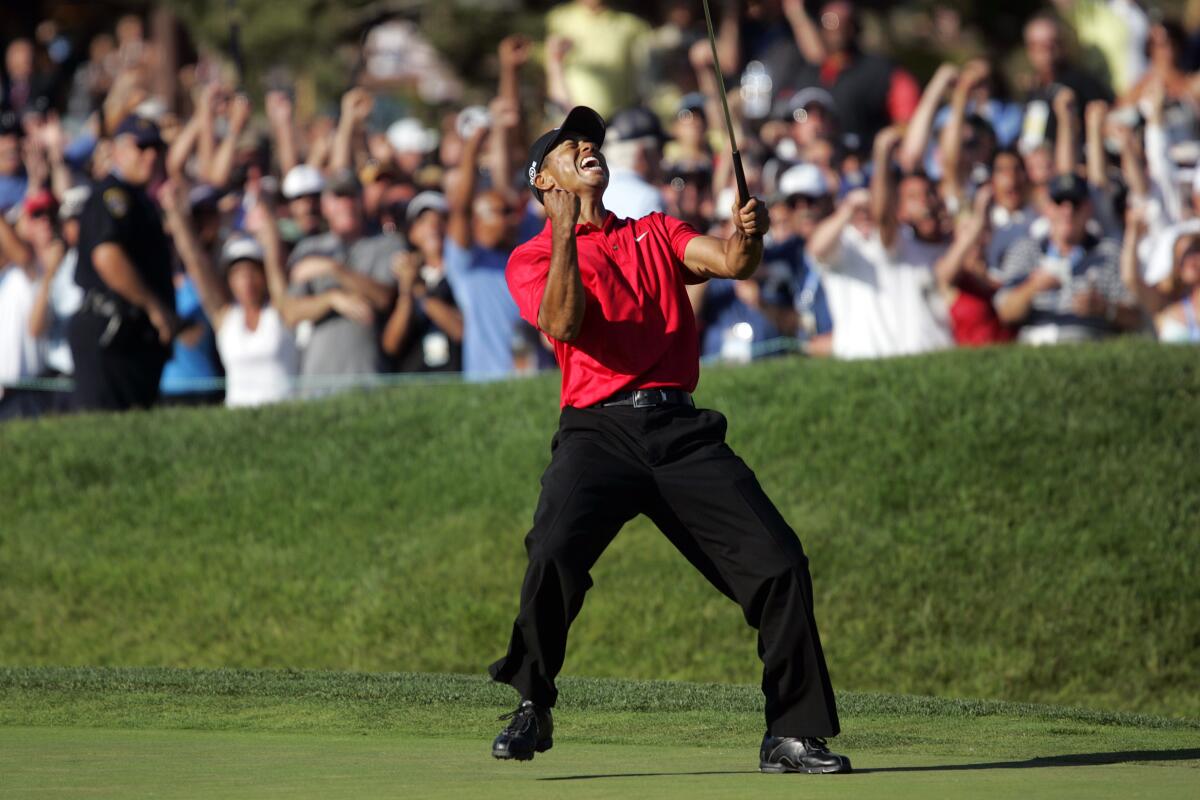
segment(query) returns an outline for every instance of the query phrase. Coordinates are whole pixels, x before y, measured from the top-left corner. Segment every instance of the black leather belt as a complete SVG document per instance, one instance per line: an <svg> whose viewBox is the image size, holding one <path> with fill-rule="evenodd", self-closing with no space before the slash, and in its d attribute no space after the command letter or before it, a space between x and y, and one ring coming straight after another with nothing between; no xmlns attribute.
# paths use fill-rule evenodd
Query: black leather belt
<svg viewBox="0 0 1200 800"><path fill-rule="evenodd" d="M644 408L665 405L678 405L695 406L690 393L678 389L660 388L643 389L619 392L596 404L592 407L625 406L631 406L635 408Z"/></svg>

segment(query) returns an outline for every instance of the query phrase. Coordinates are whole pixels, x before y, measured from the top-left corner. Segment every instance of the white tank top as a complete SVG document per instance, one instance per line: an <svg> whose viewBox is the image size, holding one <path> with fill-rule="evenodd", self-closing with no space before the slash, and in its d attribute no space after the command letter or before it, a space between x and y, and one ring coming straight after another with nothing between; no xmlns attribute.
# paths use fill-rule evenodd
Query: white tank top
<svg viewBox="0 0 1200 800"><path fill-rule="evenodd" d="M292 396L293 379L297 375L299 360L295 337L274 307L269 306L262 308L256 330L247 329L244 308L234 303L226 312L216 336L218 352L226 371L226 405L231 407L259 405L283 400Z"/></svg>

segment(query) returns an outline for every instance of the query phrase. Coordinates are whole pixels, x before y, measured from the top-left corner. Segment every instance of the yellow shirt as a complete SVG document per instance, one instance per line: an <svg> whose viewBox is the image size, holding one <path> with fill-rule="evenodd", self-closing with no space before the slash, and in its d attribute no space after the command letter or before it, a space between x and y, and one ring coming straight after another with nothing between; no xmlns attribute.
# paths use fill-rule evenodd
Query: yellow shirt
<svg viewBox="0 0 1200 800"><path fill-rule="evenodd" d="M564 62L567 90L574 103L589 106L606 118L621 108L637 102L640 67L645 62L645 40L651 29L647 22L632 14L609 9L594 12L575 1L554 8L547 16L547 34L567 37L574 43Z"/></svg>

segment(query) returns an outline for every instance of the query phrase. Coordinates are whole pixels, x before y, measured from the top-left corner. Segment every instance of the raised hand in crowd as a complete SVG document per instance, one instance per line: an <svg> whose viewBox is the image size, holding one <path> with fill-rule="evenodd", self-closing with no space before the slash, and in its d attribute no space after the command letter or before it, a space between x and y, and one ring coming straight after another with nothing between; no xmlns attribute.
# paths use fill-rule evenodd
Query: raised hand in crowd
<svg viewBox="0 0 1200 800"><path fill-rule="evenodd" d="M1061 85L1053 96L1052 105L1056 121L1055 162L1055 173L1062 174L1075 172L1079 162L1078 149L1079 135L1078 124L1077 99L1073 89Z"/></svg>
<svg viewBox="0 0 1200 800"><path fill-rule="evenodd" d="M374 107L374 98L367 89L356 87L347 91L343 96L341 102L341 113L337 124L329 168L334 171L354 168L356 150L365 151L365 143L361 136L364 126Z"/></svg>
<svg viewBox="0 0 1200 800"><path fill-rule="evenodd" d="M299 163L294 126L294 112L292 100L285 91L274 90L267 93L265 100L265 110L276 158L280 166L281 173L285 175Z"/></svg>

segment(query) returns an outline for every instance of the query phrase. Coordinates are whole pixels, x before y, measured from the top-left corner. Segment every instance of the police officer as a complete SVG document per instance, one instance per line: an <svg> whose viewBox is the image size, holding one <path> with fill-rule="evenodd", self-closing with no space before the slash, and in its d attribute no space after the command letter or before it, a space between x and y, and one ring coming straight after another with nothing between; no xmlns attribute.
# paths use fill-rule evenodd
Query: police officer
<svg viewBox="0 0 1200 800"><path fill-rule="evenodd" d="M116 129L112 144L113 172L95 185L81 216L76 281L86 293L81 308L69 323L68 336L75 363L75 406L80 409L117 410L154 405L160 378L178 322L175 313L170 250L157 209L144 188L155 172L164 145L156 124L146 119L130 115Z"/></svg>

